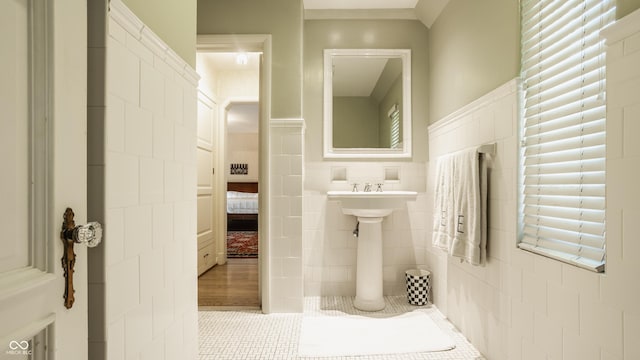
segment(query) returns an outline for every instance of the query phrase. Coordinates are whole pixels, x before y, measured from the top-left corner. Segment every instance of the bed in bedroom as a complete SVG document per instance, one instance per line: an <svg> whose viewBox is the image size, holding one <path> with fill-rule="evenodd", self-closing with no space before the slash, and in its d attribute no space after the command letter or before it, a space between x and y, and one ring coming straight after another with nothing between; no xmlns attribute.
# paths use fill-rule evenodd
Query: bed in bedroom
<svg viewBox="0 0 640 360"><path fill-rule="evenodd" d="M249 183L243 182L227 182L227 231L239 230L254 231L258 229L258 182L253 182Z"/></svg>

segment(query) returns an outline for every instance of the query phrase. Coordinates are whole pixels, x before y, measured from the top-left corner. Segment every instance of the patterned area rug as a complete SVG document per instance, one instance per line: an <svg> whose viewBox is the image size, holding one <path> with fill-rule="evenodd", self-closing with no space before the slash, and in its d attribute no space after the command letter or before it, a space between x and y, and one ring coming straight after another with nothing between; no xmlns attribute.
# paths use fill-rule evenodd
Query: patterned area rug
<svg viewBox="0 0 640 360"><path fill-rule="evenodd" d="M227 231L227 258L253 258L258 256L258 231Z"/></svg>

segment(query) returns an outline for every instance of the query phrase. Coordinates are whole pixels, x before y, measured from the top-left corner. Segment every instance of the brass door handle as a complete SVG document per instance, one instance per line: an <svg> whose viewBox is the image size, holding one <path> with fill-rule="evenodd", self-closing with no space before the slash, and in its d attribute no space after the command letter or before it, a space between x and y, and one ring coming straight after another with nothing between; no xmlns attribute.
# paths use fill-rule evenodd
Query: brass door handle
<svg viewBox="0 0 640 360"><path fill-rule="evenodd" d="M64 214L62 228L60 236L64 246L63 256L60 260L64 271L65 283L64 299L65 299L64 305L68 310L72 307L75 300L74 296L73 279L75 260L75 254L73 248L75 243L83 244L89 247L95 247L102 241L102 227L100 223L96 222L91 222L85 225L75 226L74 213L71 208L67 208Z"/></svg>

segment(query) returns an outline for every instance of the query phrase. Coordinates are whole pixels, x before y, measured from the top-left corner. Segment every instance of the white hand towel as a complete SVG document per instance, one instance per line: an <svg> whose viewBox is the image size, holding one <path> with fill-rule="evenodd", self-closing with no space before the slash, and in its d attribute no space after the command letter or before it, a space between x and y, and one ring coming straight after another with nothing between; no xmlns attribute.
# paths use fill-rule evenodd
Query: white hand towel
<svg viewBox="0 0 640 360"><path fill-rule="evenodd" d="M434 191L433 222L432 245L448 252L450 246L454 228L453 217L453 189L451 185L451 181L453 174L453 160L451 156L446 155L438 158L436 165L436 171Z"/></svg>
<svg viewBox="0 0 640 360"><path fill-rule="evenodd" d="M450 256L458 257L474 265L480 265L482 258L481 244L483 245L482 227L483 219L482 199L479 158L478 152L474 149L453 154L453 179L452 184L453 188L454 226L455 226L449 251Z"/></svg>

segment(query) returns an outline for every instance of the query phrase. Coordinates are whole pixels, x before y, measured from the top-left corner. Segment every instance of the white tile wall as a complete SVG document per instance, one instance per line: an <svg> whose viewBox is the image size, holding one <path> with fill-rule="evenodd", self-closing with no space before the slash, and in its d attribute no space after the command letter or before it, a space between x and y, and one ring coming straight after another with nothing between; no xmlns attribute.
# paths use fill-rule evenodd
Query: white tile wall
<svg viewBox="0 0 640 360"><path fill-rule="evenodd" d="M638 249L638 227L634 225L640 215L640 193L634 179L640 176L640 156L637 139L640 135L640 96L640 68L639 63L640 11L636 11L607 32L608 39L607 74L608 117L607 122L607 261L605 274L597 274L516 249L517 173L517 127L516 100L517 88L515 79L430 128L430 170L438 155L488 142L496 142L499 150L490 162L490 180L488 259L487 267L472 267L454 260L427 244L427 263L433 265L435 303L443 312L487 358L516 360L527 359L620 359L629 360L638 358L640 351L637 300L640 296L640 284L636 279L640 273L640 263L634 260ZM432 180L429 176L427 198L431 198Z"/></svg>
<svg viewBox="0 0 640 360"><path fill-rule="evenodd" d="M269 252L269 259L271 268L270 279L270 296L269 303L271 312L303 312L303 306L302 226L303 213L302 211L303 197L302 180L303 176L301 164L303 160L304 121L300 119L271 119L270 138L270 163L272 167L270 174L270 208L269 219L270 223Z"/></svg>
<svg viewBox="0 0 640 360"><path fill-rule="evenodd" d="M365 183L383 183L384 190L415 190L420 194L415 202L408 202L405 209L396 211L383 220L383 291L385 295L397 295L404 294L405 288L404 272L409 269L420 268L428 268L425 256L425 239L427 199L425 195L426 183L425 165L421 163L407 162L376 162L338 161L334 162L305 162L303 225L304 267L304 296L355 296L357 238L352 235L357 221L355 217L343 214L338 201L327 201L326 192L330 190L351 190L351 184L358 183L361 191ZM399 180L385 180L385 170L390 168L398 169Z"/></svg>
<svg viewBox="0 0 640 360"><path fill-rule="evenodd" d="M103 66L99 60L93 71L104 74L102 82L95 80L90 87L104 89L103 104L99 106L99 93L94 99L95 126L91 127L92 139L104 140L89 144L92 154L92 173L103 174L104 186L98 181L89 184L89 198L96 201L96 211L104 214L105 237L100 247L104 266L92 269L92 292L103 299L102 303L93 300L91 305L102 306L104 317L94 316L91 320L95 343L91 348L92 359L138 359L151 357L159 359L196 359L198 343L197 335L196 208L196 73L175 56L156 46L159 40L119 1L111 1L110 12L90 10L107 18L108 30L102 46L94 53L103 55Z"/></svg>

